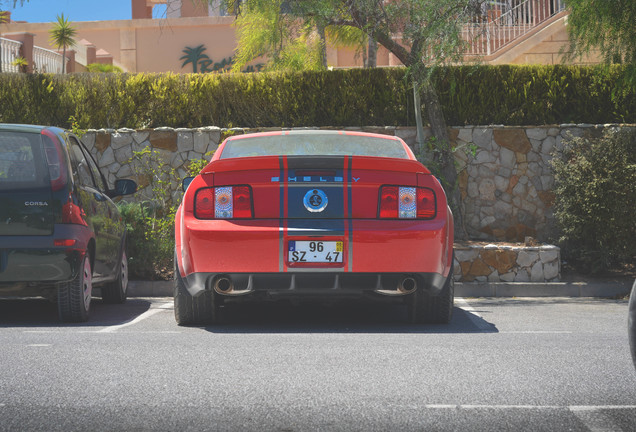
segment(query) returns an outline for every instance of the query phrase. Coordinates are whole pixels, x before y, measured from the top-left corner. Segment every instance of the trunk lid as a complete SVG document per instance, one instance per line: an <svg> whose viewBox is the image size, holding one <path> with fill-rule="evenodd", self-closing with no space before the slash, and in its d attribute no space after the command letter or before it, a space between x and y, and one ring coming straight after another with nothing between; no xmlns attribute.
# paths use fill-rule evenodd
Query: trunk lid
<svg viewBox="0 0 636 432"><path fill-rule="evenodd" d="M255 218L291 219L341 219L348 218L375 219L378 214L379 188L384 185L418 186L418 176L430 176L428 170L416 160L359 156L270 156L254 158L238 158L213 161L203 172L210 174L214 174L214 186L249 185L252 191Z"/></svg>
<svg viewBox="0 0 636 432"><path fill-rule="evenodd" d="M42 145L42 137L41 133L10 131L2 130L0 134L0 235L8 236L35 235L49 235L53 233L55 220L49 172Z"/></svg>

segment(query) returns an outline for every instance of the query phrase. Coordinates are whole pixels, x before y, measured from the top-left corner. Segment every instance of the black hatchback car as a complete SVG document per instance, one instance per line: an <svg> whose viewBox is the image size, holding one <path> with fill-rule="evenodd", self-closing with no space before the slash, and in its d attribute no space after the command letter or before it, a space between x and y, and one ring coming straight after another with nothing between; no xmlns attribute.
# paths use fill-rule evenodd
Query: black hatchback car
<svg viewBox="0 0 636 432"><path fill-rule="evenodd" d="M109 188L95 161L80 140L70 132L54 127L0 124L0 298L43 297L57 301L59 317L62 321L77 322L87 320L94 286L100 287L103 301L110 303L122 303L126 300L128 278L126 248L126 229L120 213L111 198L134 193L138 187L133 180L116 180L114 189Z"/></svg>

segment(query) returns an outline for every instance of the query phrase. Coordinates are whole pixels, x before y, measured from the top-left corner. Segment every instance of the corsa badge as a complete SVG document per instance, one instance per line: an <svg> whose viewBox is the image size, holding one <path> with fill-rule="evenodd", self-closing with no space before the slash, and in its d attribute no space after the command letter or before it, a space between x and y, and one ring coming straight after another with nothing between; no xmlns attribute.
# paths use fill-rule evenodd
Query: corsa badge
<svg viewBox="0 0 636 432"><path fill-rule="evenodd" d="M317 189L310 189L305 195L303 201L305 208L310 212L314 213L323 211L327 207L328 201L327 195L321 190Z"/></svg>

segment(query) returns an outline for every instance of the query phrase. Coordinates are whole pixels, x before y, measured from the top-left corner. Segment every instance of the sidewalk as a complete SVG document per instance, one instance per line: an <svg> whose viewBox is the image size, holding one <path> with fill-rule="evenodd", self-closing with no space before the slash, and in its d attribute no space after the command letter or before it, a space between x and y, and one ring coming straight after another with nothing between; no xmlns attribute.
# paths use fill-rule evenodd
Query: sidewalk
<svg viewBox="0 0 636 432"><path fill-rule="evenodd" d="M628 294L631 290L634 281L626 279L616 279L614 280L594 280L590 282L569 281L544 283L518 282L477 283L455 282L455 297L614 297ZM128 297L173 297L174 281L130 281L128 288Z"/></svg>

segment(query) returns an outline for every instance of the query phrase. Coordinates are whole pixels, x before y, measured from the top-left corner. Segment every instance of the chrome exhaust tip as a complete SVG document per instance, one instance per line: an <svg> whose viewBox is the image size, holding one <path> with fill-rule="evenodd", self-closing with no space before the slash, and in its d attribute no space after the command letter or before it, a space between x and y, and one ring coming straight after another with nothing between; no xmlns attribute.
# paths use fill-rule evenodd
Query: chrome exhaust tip
<svg viewBox="0 0 636 432"><path fill-rule="evenodd" d="M398 285L398 289L401 293L408 294L414 292L417 288L417 281L412 277L406 277L402 279Z"/></svg>
<svg viewBox="0 0 636 432"><path fill-rule="evenodd" d="M227 294L233 291L234 287L233 283L231 279L227 277L220 277L215 281L214 286L214 290L219 294Z"/></svg>

